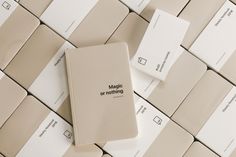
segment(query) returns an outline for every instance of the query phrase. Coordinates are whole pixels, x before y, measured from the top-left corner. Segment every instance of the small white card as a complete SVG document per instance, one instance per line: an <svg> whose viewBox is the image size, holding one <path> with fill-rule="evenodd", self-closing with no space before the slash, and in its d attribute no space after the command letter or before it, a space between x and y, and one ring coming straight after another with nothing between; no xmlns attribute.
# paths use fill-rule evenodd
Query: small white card
<svg viewBox="0 0 236 157"><path fill-rule="evenodd" d="M49 6L44 12L41 16L40 19L65 38L68 39L69 37L84 19L93 8L99 0L53 0L51 4Z"/></svg>
<svg viewBox="0 0 236 157"><path fill-rule="evenodd" d="M221 156L224 157L229 157L231 154L236 148L236 95L236 87L233 87L232 89L224 99L213 114L211 116L209 119L200 131L197 136L197 138L208 146Z"/></svg>
<svg viewBox="0 0 236 157"><path fill-rule="evenodd" d="M135 104L137 121L138 125L138 130L139 132L137 137L131 139L121 140L109 142L103 147L104 149L105 150L113 156L118 157L143 157L143 156L162 131L165 127L168 122L169 122L169 118L167 117L147 102L141 98L139 98Z"/></svg>
<svg viewBox="0 0 236 157"><path fill-rule="evenodd" d="M227 0L223 6L221 8L216 14L210 22L197 39L192 46L191 45L190 51L201 59L214 69L219 72L224 65L236 49L236 15L236 5L231 2Z"/></svg>
<svg viewBox="0 0 236 157"><path fill-rule="evenodd" d="M42 71L29 88L28 90L34 95L55 111L61 106L65 99L69 96L69 92L67 78L65 60L65 50L67 49L76 48L68 42L65 42L62 46Z"/></svg>
<svg viewBox="0 0 236 157"><path fill-rule="evenodd" d="M124 3L130 8L137 13L140 14L145 8L149 3L151 0L120 0Z"/></svg>
<svg viewBox="0 0 236 157"><path fill-rule="evenodd" d="M17 157L38 157L36 156L45 157L63 157L66 152L72 144L73 140L72 127L65 121L53 112L50 112L50 113L47 117L41 124L39 127L27 142L16 156Z"/></svg>
<svg viewBox="0 0 236 157"><path fill-rule="evenodd" d="M181 49L180 46L187 30L189 25L189 23L172 15L160 10L156 10L142 40L135 55L132 59L132 65L138 69L154 77L163 81L166 77L169 71L174 63L178 58L180 56L179 49Z"/></svg>
<svg viewBox="0 0 236 157"><path fill-rule="evenodd" d="M10 16L15 10L17 8L18 4L19 3L17 3L13 0L0 0L0 28L1 26Z"/></svg>
<svg viewBox="0 0 236 157"><path fill-rule="evenodd" d="M161 81L140 71L135 68L131 66L130 65L131 72L131 76L133 88L133 90L139 94L141 96L146 99L147 99L152 92L158 85L160 82Z"/></svg>

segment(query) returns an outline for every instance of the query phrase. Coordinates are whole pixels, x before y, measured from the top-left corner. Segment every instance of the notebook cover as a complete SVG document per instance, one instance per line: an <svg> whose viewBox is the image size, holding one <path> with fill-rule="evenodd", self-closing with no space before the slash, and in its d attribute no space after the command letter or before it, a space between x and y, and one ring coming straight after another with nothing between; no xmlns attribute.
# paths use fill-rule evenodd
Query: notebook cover
<svg viewBox="0 0 236 157"><path fill-rule="evenodd" d="M7 120L14 112L23 100L27 94L27 92L21 87L8 77L0 71L0 128L2 127Z"/></svg>
<svg viewBox="0 0 236 157"><path fill-rule="evenodd" d="M199 142L194 142L184 156L185 157L220 157L217 155L209 149Z"/></svg>
<svg viewBox="0 0 236 157"><path fill-rule="evenodd" d="M200 130L210 117L225 97L229 92L232 89L233 85L228 82L219 75L214 72L210 70L206 72L206 73L198 83L187 97L173 116L173 120L179 124L187 130L193 135L197 135Z"/></svg>
<svg viewBox="0 0 236 157"><path fill-rule="evenodd" d="M123 43L118 43L114 44L102 45L70 50L66 51L66 59L67 69L71 103L73 124L74 128L75 140L75 145L83 145L93 143L101 143L109 141L133 137L137 135L137 127L134 106L133 94L130 75L128 49L127 45Z"/></svg>
<svg viewBox="0 0 236 157"><path fill-rule="evenodd" d="M21 6L17 6L15 10L11 15L0 28L0 41L1 45L0 50L0 67L1 69L5 69L6 67L29 38L38 26L40 22L39 21L39 20ZM17 25L17 30L16 28Z"/></svg>
<svg viewBox="0 0 236 157"><path fill-rule="evenodd" d="M42 123L47 119L48 115L52 112L35 98L31 96L27 96L12 115L6 123L0 130L0 140L1 138L0 146L0 150L4 155L12 157L17 155L32 137L32 136L37 130ZM101 157L102 153L101 149L94 145L88 145L78 148L71 144L63 156L64 157ZM42 147L32 148L38 151L45 150L41 144ZM50 140L50 136L46 136L46 140ZM56 150L54 149L50 149L49 153ZM43 140L37 142L40 144ZM28 148L29 152L31 148ZM21 132L21 134L18 133Z"/></svg>
<svg viewBox="0 0 236 157"><path fill-rule="evenodd" d="M153 155L163 157L182 157L192 143L194 139L193 136L178 125L172 121L169 121L168 123L156 140L153 143L149 149L145 154L144 157L153 157Z"/></svg>

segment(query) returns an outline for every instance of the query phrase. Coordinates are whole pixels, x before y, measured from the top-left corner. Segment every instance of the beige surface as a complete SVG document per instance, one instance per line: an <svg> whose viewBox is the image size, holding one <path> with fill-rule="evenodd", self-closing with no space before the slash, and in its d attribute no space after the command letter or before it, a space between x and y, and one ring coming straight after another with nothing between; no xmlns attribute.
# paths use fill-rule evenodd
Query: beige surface
<svg viewBox="0 0 236 157"><path fill-rule="evenodd" d="M179 16L179 17L184 19L190 22L190 26L188 30L184 40L182 44L184 47L188 49L193 43L200 33L205 28L217 11L218 11L225 1L226 0L191 0L189 4L187 6Z"/></svg>
<svg viewBox="0 0 236 157"><path fill-rule="evenodd" d="M150 21L151 18L155 10L156 9L160 9L169 13L176 16L178 15L188 2L190 0L151 0L150 2L142 12L141 15L142 16L149 21Z"/></svg>
<svg viewBox="0 0 236 157"><path fill-rule="evenodd" d="M84 145L94 143L101 143L109 141L124 139L134 137L137 135L137 128L135 112L131 79L130 74L128 50L127 44L123 43L116 43L114 44L110 44L67 50L66 53L66 58L68 78L72 111L73 124L74 128L75 144L77 145ZM110 89L109 86L121 84L123 87L117 90L123 90L123 94L118 94L106 95L101 96L99 92L105 92L115 90L114 88Z"/></svg>
<svg viewBox="0 0 236 157"><path fill-rule="evenodd" d="M236 64L236 50L233 54L225 64L220 71L220 73L228 79L235 85L236 85L236 74L235 70Z"/></svg>
<svg viewBox="0 0 236 157"><path fill-rule="evenodd" d="M105 154L101 157L112 157L110 155L106 154Z"/></svg>
<svg viewBox="0 0 236 157"><path fill-rule="evenodd" d="M164 83L160 83L149 97L148 100L157 107L168 115L171 116L175 111L194 86L200 79L206 71L206 65L205 65L197 59L187 52L184 52L177 61L172 68L169 73ZM130 54L131 58L136 52L139 44L144 34L148 24L147 22L134 13L130 13L118 29L113 35L108 42L124 41L128 43Z"/></svg>
<svg viewBox="0 0 236 157"><path fill-rule="evenodd" d="M43 105L34 98L30 96L31 97L27 97L17 109L11 117L0 130L0 140L1 138L0 147L0 152L1 152L8 157L12 157L16 155L20 150L22 147L28 140L47 115L48 115L50 111Z"/></svg>
<svg viewBox="0 0 236 157"><path fill-rule="evenodd" d="M196 58L192 56L192 55L185 51L173 66L170 71L167 77L165 82L161 82L154 90L150 96L149 95L148 100L169 116L172 116L173 114L191 91L193 87L194 87L204 74L206 71L206 65L205 65Z"/></svg>
<svg viewBox="0 0 236 157"><path fill-rule="evenodd" d="M160 134L154 141L144 155L144 157L182 157L187 150L188 150L194 139L193 136L183 129L178 125L172 121L170 120ZM101 147L104 147L105 144L100 144Z"/></svg>
<svg viewBox="0 0 236 157"><path fill-rule="evenodd" d="M136 13L132 12L133 13L130 13L111 37L108 42L108 43L117 42L127 42L129 48L130 58L132 58L136 52L140 42L141 42L143 36L148 26L148 22L146 22L143 18L139 17Z"/></svg>
<svg viewBox="0 0 236 157"><path fill-rule="evenodd" d="M217 155L209 149L200 143L198 142L194 142L186 153L183 157L220 157Z"/></svg>
<svg viewBox="0 0 236 157"><path fill-rule="evenodd" d="M0 152L1 152L8 157L12 157L16 155L26 143L32 135L37 129L39 125L40 125L50 112L50 110L32 96L27 96L11 117L0 130L0 140L1 138L0 147ZM100 157L102 156L102 152L97 146L93 145L88 145L84 147L80 147L78 148L73 145L71 145L71 146L64 155L64 157Z"/></svg>
<svg viewBox="0 0 236 157"><path fill-rule="evenodd" d="M32 13L38 17L40 17L42 14L50 4L53 0L20 0L20 4L24 6L26 8Z"/></svg>
<svg viewBox="0 0 236 157"><path fill-rule="evenodd" d="M180 107L173 116L172 119L175 121L194 135L196 135L213 113L220 103L232 88L234 86L212 71L207 71L207 72L192 91L182 104Z"/></svg>
<svg viewBox="0 0 236 157"><path fill-rule="evenodd" d="M119 25L125 18L128 14L129 11L127 7L126 7L121 3L117 0L99 0L99 1L96 5L82 22L72 34L69 38L69 42L70 40L74 45L83 47L84 46L89 46L93 45L104 44L116 29Z"/></svg>
<svg viewBox="0 0 236 157"><path fill-rule="evenodd" d="M182 157L187 150L189 148L193 141L193 136L192 136L178 125L171 121L170 121L160 134L147 151L144 156L145 157Z"/></svg>
<svg viewBox="0 0 236 157"><path fill-rule="evenodd" d="M5 69L5 68L13 58L28 39L35 30L39 24L39 20L20 6L19 5L16 9L6 21L0 28L0 44L1 42L0 51L0 69Z"/></svg>
<svg viewBox="0 0 236 157"><path fill-rule="evenodd" d="M5 72L27 89L28 89L39 74L61 46L62 46L65 41L59 36L51 30L46 26L44 25L40 25L23 47L16 56L11 62L6 69Z"/></svg>
<svg viewBox="0 0 236 157"><path fill-rule="evenodd" d="M20 104L23 100L27 94L27 92L12 80L8 77L5 74L0 80L0 128L2 127L7 120L12 114ZM1 139L0 141L1 143Z"/></svg>
<svg viewBox="0 0 236 157"><path fill-rule="evenodd" d="M28 89L40 73L45 67L50 60L55 54L65 41L65 40L51 30L46 26L41 24L38 28L20 51L12 61L6 69L5 72L27 89ZM58 110L57 112L66 119L71 122L70 103L68 98L67 98Z"/></svg>
<svg viewBox="0 0 236 157"><path fill-rule="evenodd" d="M78 47L81 46L95 45L100 44L104 44L119 25L122 22L129 12L129 10L127 7L117 0L99 0L95 7L94 7L82 22L76 29L69 38L68 40ZM38 17L40 17L44 11L45 11L52 1L53 0L21 0L20 3L28 9Z"/></svg>
<svg viewBox="0 0 236 157"><path fill-rule="evenodd" d="M236 157L236 148L230 156L231 157Z"/></svg>

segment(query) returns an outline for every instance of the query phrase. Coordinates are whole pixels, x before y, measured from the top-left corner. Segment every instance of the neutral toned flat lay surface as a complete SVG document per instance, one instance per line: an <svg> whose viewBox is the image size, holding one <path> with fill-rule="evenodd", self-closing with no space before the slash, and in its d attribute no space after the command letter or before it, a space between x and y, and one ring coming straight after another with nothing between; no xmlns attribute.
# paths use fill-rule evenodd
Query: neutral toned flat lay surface
<svg viewBox="0 0 236 157"><path fill-rule="evenodd" d="M129 157L236 157L236 28L236 0L0 0L0 157Z"/></svg>

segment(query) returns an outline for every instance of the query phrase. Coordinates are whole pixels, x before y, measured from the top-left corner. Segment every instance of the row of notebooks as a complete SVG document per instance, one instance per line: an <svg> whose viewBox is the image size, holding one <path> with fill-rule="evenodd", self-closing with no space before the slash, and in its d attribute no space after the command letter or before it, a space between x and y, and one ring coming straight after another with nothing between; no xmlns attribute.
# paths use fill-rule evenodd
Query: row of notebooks
<svg viewBox="0 0 236 157"><path fill-rule="evenodd" d="M25 152L29 153L28 149L35 150L35 148L41 148L37 145L32 148L28 146L35 146L31 143L38 143L35 137L38 133L41 136L46 135L43 133L48 131L47 130L51 125L53 129L60 120L66 130L61 130L63 134L67 138L72 139L71 132L71 126L53 112L46 108L43 104L39 102L34 98L29 96L22 102L22 101L26 95L26 91L24 90L18 85L10 79L3 73L1 73L1 81L6 81L2 83L8 91L11 83L13 87L11 88L15 93L17 99L15 100L9 98L9 93L2 92L7 96L2 95L6 100L6 104L12 104L12 106L5 106L3 113L8 113L2 121L2 127L0 131L2 135L1 139L6 139L1 141L2 147L2 152L8 156L12 156L7 153L11 153L12 147L6 147L8 146L12 146L11 142L15 142L17 146L15 152L25 155ZM156 112L154 116L149 120L156 123L153 124L160 123L159 119L155 119L157 114L159 118L166 119L165 125L160 129L162 130L157 130L157 134L152 135L150 139L156 141L149 141L149 146L142 150L148 155L150 152L150 155L157 153L163 153L163 156L170 156L178 154L183 155L186 149L190 146L193 141L193 137L187 132L168 118L168 117L162 114L146 101L141 98L137 105L146 106L145 109L150 108L155 112ZM206 66L202 63L193 57L194 56L188 55L197 61L197 65L201 65L201 74L196 82L198 86L193 85L191 88L191 91L188 97L188 93L184 96L185 101L184 101L182 105L178 104L179 109L174 113L173 119L186 128L189 128L185 124L180 121L174 119L178 116L178 112L181 112L182 107L194 91L200 86L206 93L197 90L196 93L206 95L206 97L210 99L209 101L217 100L213 92L213 97L210 95L208 95L208 91L206 91L205 87L208 89L207 85L211 85L210 83L216 82L215 86L217 86L217 78L224 82L229 87L222 87L223 89L226 88L225 94L222 95L220 100L225 97L225 96L233 86L225 80L215 73L211 71L206 72ZM36 108L35 113L33 108L28 109L27 108L20 109L22 104L26 101L26 105L27 104L31 106L35 103L31 100L33 99L43 106L49 113L42 116L46 119L42 118L36 125L36 122L31 120L34 120L33 116L31 116L31 113L37 117L42 114L40 114L40 109ZM117 153L119 154L121 152L114 151L113 153L114 148L116 150L119 148L120 144L118 144L118 148L116 143L110 143L100 146L106 150L112 154ZM175 147L176 151L169 152L167 151L161 152L166 149L161 147L163 143L167 142L170 140L173 145L172 151ZM23 135L19 136L18 131L23 132L28 128L32 128L31 135L26 132L25 139ZM61 60L62 54L61 54L57 60L53 60L53 66L58 65ZM191 100L195 103L197 102L196 99L202 99L204 103L207 103L208 101L202 98L201 97ZM209 88L216 92L222 93L222 89L217 90ZM20 116L19 114L19 118L17 115L18 110L22 110ZM181 120L181 118L185 118L182 112L179 116ZM190 123L195 127L196 125L190 119ZM44 80L51 80L47 79L49 75L44 76ZM43 93L47 93L47 89L45 86ZM14 141L16 140L23 143L18 144ZM205 84L205 78L207 78L209 77L211 78L206 80L208 81ZM7 137L14 137L12 141ZM175 79L176 84L181 82ZM22 126L22 131L19 130L19 126ZM142 129L147 129L151 126L147 126ZM209 117L211 114L207 113L206 117ZM191 112L189 111L182 111L185 113ZM31 122L25 123L27 119ZM202 119L198 117L195 119L200 120ZM212 104L216 106L218 102ZM208 105L203 104L203 108ZM56 118L57 123L53 123ZM30 125L32 125L39 129L36 129ZM28 118L29 115L26 113L30 113L30 118ZM176 89L175 95L179 89ZM199 113L197 115L199 116L203 114ZM190 113L191 116L194 116L194 114ZM58 88L52 89L56 91ZM192 112L196 113L196 109ZM204 123L208 119L204 119ZM50 141L50 137L46 139ZM177 145L182 146L176 148ZM43 26L44 30L47 27ZM217 97L220 94L216 93ZM140 81L147 81L145 79ZM193 104L193 106L198 106L195 104ZM136 108L140 110L139 106ZM23 123L28 126L20 124ZM65 146L66 152L68 150ZM201 129L202 125L198 128ZM187 107L183 109L189 109ZM67 115L70 115L69 111ZM56 136L56 133L52 134ZM24 122L17 121L21 120ZM171 71L169 77L171 76ZM19 105L20 101L22 103ZM47 129L44 131L45 127ZM29 99L28 102L26 99ZM178 133L178 136L175 135ZM71 146L71 143L68 144ZM181 147L184 147L183 150ZM158 147L160 150L157 150ZM214 107L212 110L214 111ZM188 120L190 118L186 118ZM190 129L189 131L192 133ZM24 146L22 149L22 145ZM129 149L129 151L131 150L133 149ZM52 108L51 106L48 107ZM56 137L59 139L61 138ZM181 140L186 139L183 141ZM192 107L189 108L192 109ZM202 109L199 110L202 111ZM16 118L13 117L16 116ZM35 120L38 121L38 119ZM10 144L7 143L10 142ZM130 143L127 144L130 145ZM62 68L57 68L60 69ZM40 86L41 88L41 83ZM64 93L66 92L61 92ZM146 117L149 118L151 117ZM148 123L143 123L146 124ZM39 149L42 150L44 149ZM33 153L35 152L30 152ZM47 153L49 152L44 152ZM53 153L55 152L50 152ZM13 156L16 154L12 155Z"/></svg>
<svg viewBox="0 0 236 157"><path fill-rule="evenodd" d="M190 26L182 43L183 47L189 50L189 52L198 57L213 69L221 74L235 84L236 80L235 74L232 68L235 66L235 56L234 37L230 35L235 32L235 18L234 13L236 8L234 1L224 0L209 0L205 1L193 0L189 2L183 1L181 5L172 6L175 2L152 0L147 0L140 4L141 10L135 8L136 0L130 1L123 0L122 3L117 0L91 0L85 3L71 0L70 3L66 1L53 2L50 0L42 2L23 0L19 1L20 5L12 0L2 0L1 11L4 16L0 22L1 27L0 32L2 45L0 49L0 67L3 71L6 67L19 51L39 25L40 20L77 47L92 45L102 44L106 42L118 27L126 24L130 15L128 15L128 7L133 8L134 11L144 17L149 21L151 17L147 18L146 12L151 15L157 7L167 11L185 20L190 22ZM78 14L72 13L78 8L70 6L77 6L86 8ZM127 31L128 34L140 29L144 29L141 25L131 29L134 31ZM134 43L139 40L132 37ZM65 10L57 9L63 6ZM57 18L65 16L71 18ZM29 10L35 15L33 15L25 9ZM139 21L146 22L140 18ZM137 36L134 32L132 36ZM80 2L84 5L79 6ZM60 14L56 11L60 10ZM17 24L17 29L14 28ZM141 37L144 34L140 33Z"/></svg>
<svg viewBox="0 0 236 157"><path fill-rule="evenodd" d="M206 147L196 141L193 145L193 136L162 113L145 100L137 95L135 97L135 105L138 112L137 117L140 134L138 138L130 140L109 142L104 144L99 144L100 148L95 145L90 145L78 147L75 147L73 143L72 126L62 118L48 108L38 100L32 96L27 96L26 91L1 72L1 86L9 86L13 93L8 93L4 95L1 94L1 99L5 98L5 104L15 104L17 107L10 117L2 124L0 131L0 151L6 156L35 156L36 153L45 156L66 156L70 157L74 156L89 157L102 157L102 148L114 156L127 156L131 153L136 152L144 153L144 156L164 156L168 157L175 156L184 156L188 157L208 154L213 157L217 156ZM137 143L133 145L135 141L138 141L139 147L135 147ZM207 72L202 79L206 76L214 72ZM154 129L154 131L150 133L150 128ZM1 87L1 93L5 92ZM214 73L215 77L221 77L215 74ZM13 96L9 99L9 95Z"/></svg>
<svg viewBox="0 0 236 157"><path fill-rule="evenodd" d="M4 53L1 69L9 76L49 107L51 111L31 96L26 96L26 91L1 72L2 92L3 100L11 105L2 106L0 124L1 128L0 135L3 142L0 152L7 156L25 155L27 148L37 146L31 143L37 143L35 136L38 132L41 138L50 128L63 126L64 130L60 130L66 138L58 148L64 148L61 154L78 152L71 144L71 126L53 112L55 112L71 123L71 111L68 97L69 93L66 82L64 54L65 49L83 46L121 41L128 43L130 58L134 55L148 25L146 21L135 13L128 14L128 8L118 1L100 1L96 4L90 3L93 9L79 25L69 35L61 33L61 29L55 24L59 22L47 23L47 19L54 18L49 16L58 4L42 2L36 3L45 3L35 7L33 2L21 0L20 3L25 7L30 10L48 25L39 25L39 20L16 3L12 1L6 1L15 7L11 14L2 24L0 28L0 33L4 35L3 43L7 46L0 51ZM234 116L233 104L235 101L234 86L213 71L208 71L205 64L192 55L193 54L205 62L213 69L221 74L235 84L235 75L233 67L235 67L235 58L233 54L235 50L233 46L234 39L230 36L232 32L227 32L234 29L234 14L235 6L232 1L221 1L211 0L205 1L193 0L188 3L184 1L182 7L187 3L187 7L178 16L191 22L189 30L182 45L190 51L183 50L182 54L173 66L165 82L156 81L149 77L133 71L134 85L134 91L143 98L147 99L149 103L144 100L140 102L148 105L150 103L172 119L166 125L160 134L156 135L156 141L149 147L144 149L145 156L152 156L159 153L163 156L174 156L172 153L182 156L193 142L192 136L188 132L197 137L202 142L220 155L234 157L234 143L235 131L232 127ZM25 27L25 23L19 23L19 28L23 29L13 34L19 36L19 40L6 33L16 25L14 18L23 18L29 27ZM172 151L176 145L185 148L170 152L167 148L161 148L162 140L168 143L168 139L163 137L171 137L171 141L174 145ZM119 153L116 148L117 144L113 143L99 145L110 153ZM136 10L123 1L127 5L149 21L148 15L145 15L145 8L153 7L154 1L148 2L141 12ZM190 147L189 151L197 151L201 148L207 150L203 145L195 143ZM16 100L10 99L11 95L4 90L15 89L12 93L16 95ZM175 143L173 141L178 130L183 137ZM41 104L36 106L44 106L29 110L27 104ZM97 146L91 145L97 154L101 156L101 151ZM222 51L215 57L211 57L213 53L214 49ZM12 137L17 138L20 143L16 143L6 137ZM27 114L30 110L35 118L29 119ZM205 49L209 51L209 56L204 56ZM106 17L107 12L115 14L112 16ZM19 137L18 131L26 133ZM22 123L22 128L13 128ZM3 2L2 6L8 8L7 4ZM180 128L177 124L185 128L187 132ZM218 27L222 31L217 35ZM222 137L216 141L215 136ZM222 42L222 33L225 35ZM209 42L214 44L213 49ZM176 14L182 9L178 8ZM51 31L50 27L58 33ZM64 38L68 39L71 43L67 42ZM38 121L32 123L31 119ZM156 147L161 149L156 152ZM39 6L45 6L42 10ZM57 75L62 76L58 79ZM49 84L52 88L48 89ZM212 58L215 60L206 60Z"/></svg>
<svg viewBox="0 0 236 157"><path fill-rule="evenodd" d="M0 39L1 43L0 53L1 51L0 60L0 69L5 69L8 64L22 47L39 25L41 19L39 16L35 16L31 13L26 10L27 9L31 10L29 6L37 10L42 10L38 12L44 12L47 8L51 1L20 1L20 3L30 4L23 7L13 0L0 0L1 8L0 9L1 13L0 26ZM83 46L97 44L102 44L106 42L111 35L127 15L129 11L127 7L120 2L116 0L102 0L97 3L95 7L90 6L87 12L78 14L74 14L82 17L73 17L73 12L71 18L72 22L74 21L78 21L81 23L76 23L72 28L71 23L66 23L70 26L65 25L64 30L61 28L63 32L69 32L68 38L67 39L76 46ZM48 18L60 19L68 19L64 18L51 17L49 14ZM72 4L68 6L67 10L70 10L71 5L76 2L72 0ZM66 22L60 21L53 21L56 23L64 23ZM68 5L61 4L57 7L61 7L60 5L66 6ZM38 15L41 15L42 13L37 14L38 13L32 12ZM62 12L62 10L54 8L59 11ZM64 15L70 17L70 15L66 14ZM74 31L69 31L69 28L70 28ZM85 2L82 7L86 6ZM62 2L67 3L67 0ZM59 17L61 15L56 13ZM22 8L26 6L26 9ZM88 16L88 11L90 11ZM83 3L84 1L79 2ZM58 34L63 35L62 33Z"/></svg>
<svg viewBox="0 0 236 157"><path fill-rule="evenodd" d="M235 117L236 89L233 85L211 70L206 72L170 119L168 117L147 101L135 94L135 103L136 115L139 132L139 136L135 138L131 139L107 142L103 144L75 147L73 143L72 126L66 121L48 108L38 100L32 96L28 96L25 90L1 72L1 78L0 82L1 88L1 99L6 104L12 105L11 108L5 106L6 111L15 110L7 120L1 119L2 125L0 131L0 151L6 156L33 156L36 152L48 156L73 156L75 155L83 157L88 156L100 157L102 154L102 149L114 156L128 156L134 153L139 153L143 156L164 156L168 157L175 156L179 156L192 157L204 155L218 157L209 148L221 156L225 156L234 157L236 151L233 141L235 137L235 132L234 123ZM205 145L203 145L198 142L194 142L194 136ZM11 93L5 91L11 89Z"/></svg>

